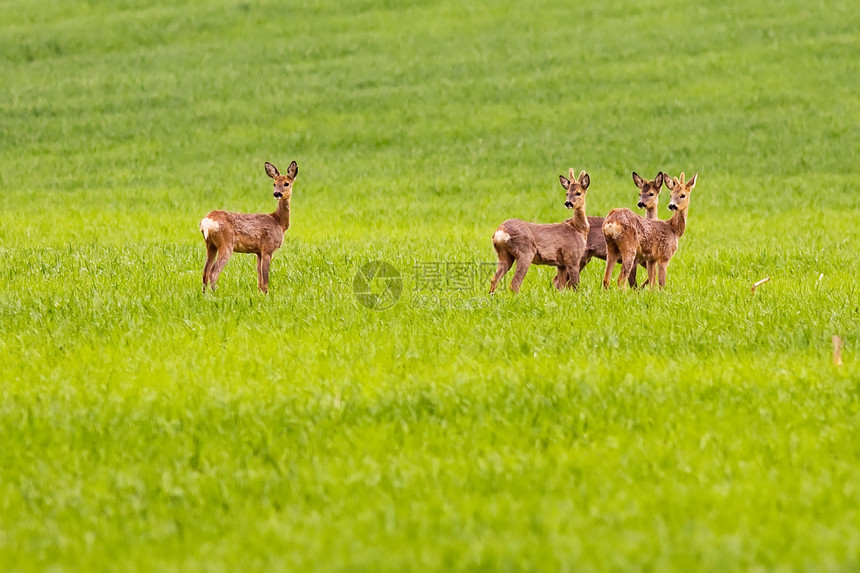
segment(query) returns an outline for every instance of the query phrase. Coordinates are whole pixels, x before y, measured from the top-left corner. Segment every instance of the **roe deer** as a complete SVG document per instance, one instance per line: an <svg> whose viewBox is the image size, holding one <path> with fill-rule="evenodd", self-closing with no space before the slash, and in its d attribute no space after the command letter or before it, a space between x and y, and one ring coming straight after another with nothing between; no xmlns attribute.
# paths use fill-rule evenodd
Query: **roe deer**
<svg viewBox="0 0 860 573"><path fill-rule="evenodd" d="M499 281L516 261L516 270L510 286L513 291L518 292L531 263L558 267L558 274L554 283L559 290L566 288L577 288L579 281L579 265L586 247L589 226L585 208L586 193L591 180L584 170L578 179L574 179L574 170L569 169L570 180L560 175L560 183L567 192L564 206L575 211L574 216L563 223L545 224L530 223L519 219L510 219L502 223L493 235L493 244L498 256L498 268L491 282L490 294L494 292Z"/></svg>
<svg viewBox="0 0 860 573"><path fill-rule="evenodd" d="M667 221L646 219L627 209L612 209L605 219L603 228L607 249L607 264L603 282L604 288L608 288L616 262L621 258L622 268L617 284L624 289L623 279L634 265L636 258L640 257L646 261L648 272L648 279L651 289L657 283L661 289L665 286L667 265L678 248L678 241L685 231L690 194L697 181L697 173L686 183L683 171L678 178L665 178L666 185L672 191L669 207L675 214Z"/></svg>
<svg viewBox="0 0 860 573"><path fill-rule="evenodd" d="M638 207L646 210L646 219L658 219L658 212L659 194L662 188L664 174L659 171L654 180L643 180L637 173L632 172L634 183L639 189L639 196ZM602 228L604 217L592 217L588 217L590 228L587 241L586 250L580 265L580 273L591 259L595 257L604 260L606 259L606 244ZM644 259L638 258L628 277L628 283L631 288L638 288L636 273L638 266L646 267ZM647 279L643 286L648 284ZM557 276L553 282L557 282Z"/></svg>
<svg viewBox="0 0 860 573"><path fill-rule="evenodd" d="M233 252L257 254L258 289L265 293L268 292L270 262L274 252L282 245L285 233L290 224L290 204L292 188L299 168L294 160L288 168L286 175L282 175L273 164L265 162L265 173L274 180L274 197L278 199L277 209L272 214L259 214L237 213L220 210L211 211L199 224L207 249L207 258L203 273L203 292L209 284L210 289L214 289L219 276Z"/></svg>

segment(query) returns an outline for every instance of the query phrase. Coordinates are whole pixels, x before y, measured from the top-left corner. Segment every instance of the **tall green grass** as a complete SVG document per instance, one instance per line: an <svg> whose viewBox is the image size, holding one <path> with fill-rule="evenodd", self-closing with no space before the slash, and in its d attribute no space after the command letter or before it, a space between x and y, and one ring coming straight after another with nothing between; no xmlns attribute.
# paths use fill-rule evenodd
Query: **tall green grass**
<svg viewBox="0 0 860 573"><path fill-rule="evenodd" d="M272 2L6 2L0 5L0 128L0 570L554 569L559 570L853 570L860 567L860 446L860 374L856 352L860 323L860 196L856 188L860 111L857 57L859 14L848 1L704 2L610 0L599 4L410 2L288 5ZM486 295L494 257L489 235L507 217L556 222L567 216L557 176L571 167L589 170L589 214L635 202L631 173L700 173L684 235L664 292L601 290L601 260L584 270L580 292L558 293L551 287L552 269L532 267L520 294ZM200 294L204 250L196 222L213 208L255 212L275 209L262 161L283 165L299 162L291 229L272 263L271 293L257 294L254 257L234 255L213 294ZM396 306L379 312L359 305L352 293L354 273L374 259L388 261L402 274L403 293ZM464 289L426 285L426 268L437 263L464 263L476 273ZM844 338L843 366L832 366L832 335ZM768 275L772 280L751 294L750 284Z"/></svg>

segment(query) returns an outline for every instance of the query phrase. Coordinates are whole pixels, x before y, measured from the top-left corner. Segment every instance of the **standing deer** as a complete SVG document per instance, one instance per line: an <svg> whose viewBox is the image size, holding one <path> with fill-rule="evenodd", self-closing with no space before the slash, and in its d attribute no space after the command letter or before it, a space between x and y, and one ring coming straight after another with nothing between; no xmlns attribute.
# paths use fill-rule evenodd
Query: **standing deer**
<svg viewBox="0 0 860 573"><path fill-rule="evenodd" d="M298 171L297 163L292 161L286 175L282 175L273 164L265 162L265 173L274 180L274 197L278 199L277 209L272 214L259 214L237 213L220 210L212 211L200 221L199 228L203 235L207 250L207 258L203 273L203 293L207 286L214 290L218 278L233 252L246 253L253 253L257 255L258 288L266 294L268 290L270 261L274 252L282 245L285 233L290 224L290 204L292 188Z"/></svg>
<svg viewBox="0 0 860 573"><path fill-rule="evenodd" d="M577 288L579 281L579 267L586 245L589 227L585 206L587 189L590 183L589 175L583 170L578 179L574 178L574 170L569 169L570 180L559 175L560 183L567 192L564 206L575 211L573 217L562 223L546 224L536 224L517 219L509 219L499 226L492 238L498 258L497 270L491 281L490 293L494 292L500 280L516 261L516 269L510 288L517 293L531 264L558 266L558 274L554 282L559 291L565 288Z"/></svg>
<svg viewBox="0 0 860 573"><path fill-rule="evenodd" d="M607 248L607 264L603 282L604 288L608 288L616 262L621 258L622 268L617 284L623 289L624 285L623 279L632 268L637 257L645 259L648 271L648 281L652 289L656 283L661 289L665 286L667 265L678 248L678 240L685 232L690 193L697 183L697 173L686 183L683 171L678 178L664 178L671 193L669 209L674 211L673 216L667 221L646 219L625 208L613 209L606 217L603 226L603 231Z"/></svg>
<svg viewBox="0 0 860 573"><path fill-rule="evenodd" d="M660 171L653 180L643 180L637 173L632 172L634 184L639 188L639 196L638 207L646 210L646 219L658 219L658 212L659 195L664 179L664 174ZM602 228L604 218L589 216L588 220L590 227L587 242L586 250L580 265L580 273L593 257L606 260L606 244ZM638 288L636 272L639 265L646 267L644 259L637 258L636 263L628 276L628 283L631 288ZM554 284L558 281L558 276L553 279ZM647 280L642 286L648 285Z"/></svg>

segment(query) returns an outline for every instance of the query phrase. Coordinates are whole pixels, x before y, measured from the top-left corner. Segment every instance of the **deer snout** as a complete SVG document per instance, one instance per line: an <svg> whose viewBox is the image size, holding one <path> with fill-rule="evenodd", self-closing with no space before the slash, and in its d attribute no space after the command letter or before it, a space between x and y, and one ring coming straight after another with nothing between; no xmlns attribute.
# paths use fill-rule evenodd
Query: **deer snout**
<svg viewBox="0 0 860 573"><path fill-rule="evenodd" d="M641 201L637 204L639 208L645 208L645 206L644 202Z"/></svg>
<svg viewBox="0 0 860 573"><path fill-rule="evenodd" d="M671 203L668 206L669 210L675 211L676 209L677 211L677 207L675 204Z"/></svg>
<svg viewBox="0 0 860 573"><path fill-rule="evenodd" d="M568 200L569 201L565 201L564 206L569 209L571 209L573 208L573 204L572 202Z"/></svg>
<svg viewBox="0 0 860 573"><path fill-rule="evenodd" d="M283 197L283 193L279 191L275 191L273 194L274 197L279 199Z"/></svg>

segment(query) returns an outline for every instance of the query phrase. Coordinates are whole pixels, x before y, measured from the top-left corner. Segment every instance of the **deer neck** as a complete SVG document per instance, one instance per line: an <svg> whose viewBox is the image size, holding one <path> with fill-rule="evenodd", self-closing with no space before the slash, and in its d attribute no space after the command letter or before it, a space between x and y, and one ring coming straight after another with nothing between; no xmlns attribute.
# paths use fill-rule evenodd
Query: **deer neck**
<svg viewBox="0 0 860 573"><path fill-rule="evenodd" d="M290 222L290 198L286 197L283 197L279 200L277 209L272 215L274 219L278 222L285 232L289 228Z"/></svg>
<svg viewBox="0 0 860 573"><path fill-rule="evenodd" d="M673 230L676 236L680 237L684 234L687 220L687 210L686 207L683 209L676 210L670 219L669 223Z"/></svg>
<svg viewBox="0 0 860 573"><path fill-rule="evenodd" d="M574 216L566 221L567 224L571 226L576 230L587 234L589 231L589 225L586 213L585 206L583 205L575 210Z"/></svg>
<svg viewBox="0 0 860 573"><path fill-rule="evenodd" d="M658 219L658 210L657 206L653 206L655 207L649 207L646 209L646 213L645 217L650 220L654 220Z"/></svg>

